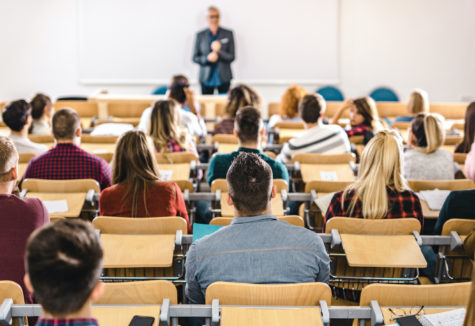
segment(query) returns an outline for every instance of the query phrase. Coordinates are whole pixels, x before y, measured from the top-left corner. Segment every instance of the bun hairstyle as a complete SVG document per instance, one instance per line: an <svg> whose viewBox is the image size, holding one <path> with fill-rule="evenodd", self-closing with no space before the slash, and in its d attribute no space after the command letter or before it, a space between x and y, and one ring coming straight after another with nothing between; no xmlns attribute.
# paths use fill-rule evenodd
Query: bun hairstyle
<svg viewBox="0 0 475 326"><path fill-rule="evenodd" d="M419 113L413 121L411 125L411 131L414 136L415 140L415 146L422 150L428 154L432 153L442 146L445 140L445 134L443 126L444 118L440 114L430 113Z"/></svg>

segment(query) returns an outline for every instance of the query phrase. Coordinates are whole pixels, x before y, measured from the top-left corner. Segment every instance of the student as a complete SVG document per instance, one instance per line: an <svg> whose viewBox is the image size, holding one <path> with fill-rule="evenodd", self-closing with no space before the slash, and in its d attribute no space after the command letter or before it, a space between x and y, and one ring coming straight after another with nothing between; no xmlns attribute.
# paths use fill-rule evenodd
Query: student
<svg viewBox="0 0 475 326"><path fill-rule="evenodd" d="M297 85L291 85L286 91L283 95L280 104L280 113L274 115L270 117L268 125L269 128L273 128L278 122L287 121L292 122L298 122L302 121L298 113L298 104L302 97L307 94L307 91L303 88Z"/></svg>
<svg viewBox="0 0 475 326"><path fill-rule="evenodd" d="M357 136L365 136L364 144L366 145L376 132L382 129L382 127L374 100L369 97L362 97L364 98L350 99L345 100L331 121L332 124L337 124L342 114L347 110L349 110L350 125L350 129L346 130L348 137Z"/></svg>
<svg viewBox="0 0 475 326"><path fill-rule="evenodd" d="M247 106L252 106L260 109L261 101L260 97L256 91L249 86L242 84L240 84L231 89L228 94L228 98L227 103L225 109L225 117L216 125L213 134L233 134L234 126L234 122L237 111L241 108Z"/></svg>
<svg viewBox="0 0 475 326"><path fill-rule="evenodd" d="M98 321L92 317L92 304L99 299L103 292L103 283L99 280L102 272L102 264L103 252L101 247L99 235L89 222L78 220L64 219L49 224L34 232L28 241L25 260L26 266L25 284L34 294L37 302L41 304L43 312L41 317L38 321L37 326L56 326L60 325L83 326L98 326Z"/></svg>
<svg viewBox="0 0 475 326"><path fill-rule="evenodd" d="M111 169L106 161L83 150L79 147L81 139L82 132L79 115L73 110L68 108L64 108L57 111L53 116L52 123L53 135L57 144L43 155L35 157L30 161L24 174L24 178L34 178L56 180L83 179L95 179L100 184L101 190L110 186L111 178Z"/></svg>
<svg viewBox="0 0 475 326"><path fill-rule="evenodd" d="M10 137L15 145L18 153L33 153L38 155L45 152L49 149L46 145L34 143L28 139L28 131L32 123L31 110L31 105L24 100L18 100L12 102L5 107L2 116L4 122L11 131Z"/></svg>
<svg viewBox="0 0 475 326"><path fill-rule="evenodd" d="M344 190L336 193L332 199L324 220L324 224L333 216L343 216L372 219L393 218L406 218L410 217L417 218L423 225L423 216L420 201L416 194L408 188L406 181L402 175L402 141L395 131L384 130L377 133L366 146L362 154L357 181Z"/></svg>
<svg viewBox="0 0 475 326"><path fill-rule="evenodd" d="M445 136L443 125L443 117L438 114L421 113L416 116L411 125L408 138L409 148L404 154L404 175L406 179L421 180L452 180L460 169L457 164L453 161L453 155L448 151L440 147L444 144Z"/></svg>
<svg viewBox="0 0 475 326"><path fill-rule="evenodd" d="M24 262L24 254L28 237L36 229L49 222L49 214L39 198L20 198L13 194L16 188L18 179L18 154L11 139L6 137L0 136L0 241L0 260L1 264L0 271L0 280L10 280L18 283L22 287L26 303L33 303L33 295L25 286L23 279L25 273Z"/></svg>
<svg viewBox="0 0 475 326"><path fill-rule="evenodd" d="M263 154L260 148L260 141L265 132L260 113L258 109L249 106L239 109L236 115L234 133L239 140L239 149L229 154L215 154L212 158L210 162L207 174L207 180L210 185L216 179L222 179L226 178L226 174L234 159L242 152L248 152L258 154L272 169L274 179L283 179L289 184L289 178L287 169L283 164Z"/></svg>
<svg viewBox="0 0 475 326"><path fill-rule="evenodd" d="M192 244L187 254L186 265L186 283L185 294L189 303L204 304L206 288L212 283L218 281L253 283L273 283L328 282L330 261L322 240L314 232L278 220L272 213L271 198L275 198L276 190L272 183L272 169L258 154L242 152L238 155L230 167L226 177L229 190L227 203L234 206L235 218L231 224Z"/></svg>
<svg viewBox="0 0 475 326"><path fill-rule="evenodd" d="M150 136L154 143L156 151L161 153L174 152L185 152L187 151L197 155L196 147L192 139L185 130L180 127L177 103L173 100L159 100L154 105L151 116L151 121Z"/></svg>
<svg viewBox="0 0 475 326"><path fill-rule="evenodd" d="M417 114L422 113L429 113L429 101L427 92L421 89L415 89L410 95L409 100L407 104L407 108L408 116L402 116L396 117L393 123L398 122L412 122Z"/></svg>
<svg viewBox="0 0 475 326"><path fill-rule="evenodd" d="M469 104L466 110L465 116L464 137L461 143L457 145L455 149L455 153L468 153L470 150L472 145L475 140L475 101Z"/></svg>
<svg viewBox="0 0 475 326"><path fill-rule="evenodd" d="M349 140L344 130L339 125L324 125L321 120L325 111L326 105L325 101L321 95L317 94L308 94L303 97L299 104L299 114L303 121L306 131L301 135L295 138L290 139L288 143L285 143L281 152L277 158L280 162L290 163L292 157L298 153L314 153L337 154L349 152L351 151Z"/></svg>
<svg viewBox="0 0 475 326"><path fill-rule="evenodd" d="M99 201L100 215L109 216L138 217L151 217L180 216L186 219L189 226L189 219L184 200L180 189L175 182L159 181L159 171L153 146L150 141L142 131L133 130L126 133L118 140L113 160L113 175L112 186L102 191Z"/></svg>
<svg viewBox="0 0 475 326"><path fill-rule="evenodd" d="M465 174L467 178L472 180L475 181L475 142L471 145L471 149L470 151L467 155L465 163Z"/></svg>
<svg viewBox="0 0 475 326"><path fill-rule="evenodd" d="M34 96L30 103L32 109L32 113L33 122L30 129L30 133L34 135L51 135L51 120L54 112L54 108L51 99L47 96L43 94L39 93Z"/></svg>

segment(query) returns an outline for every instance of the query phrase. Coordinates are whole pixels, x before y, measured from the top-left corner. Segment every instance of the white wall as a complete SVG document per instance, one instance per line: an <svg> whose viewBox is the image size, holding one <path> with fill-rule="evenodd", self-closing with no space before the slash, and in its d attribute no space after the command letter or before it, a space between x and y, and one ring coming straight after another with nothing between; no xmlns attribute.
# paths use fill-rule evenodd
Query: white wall
<svg viewBox="0 0 475 326"><path fill-rule="evenodd" d="M475 99L475 21L471 17L475 11L475 2L471 0L450 1L446 0L340 0L340 85L346 96L358 96L367 94L373 87L380 85L391 85L400 95L404 101L412 88L419 87L427 90L434 101L455 101ZM0 2L0 45L0 100L10 100L23 97L29 97L39 90L54 96L69 94L89 94L100 88L106 88L115 93L148 93L153 87L149 85L126 86L100 85L83 86L79 84L77 46L77 0L17 0ZM268 101L278 101L286 86L270 86L260 85L256 87ZM311 91L318 85L303 85Z"/></svg>

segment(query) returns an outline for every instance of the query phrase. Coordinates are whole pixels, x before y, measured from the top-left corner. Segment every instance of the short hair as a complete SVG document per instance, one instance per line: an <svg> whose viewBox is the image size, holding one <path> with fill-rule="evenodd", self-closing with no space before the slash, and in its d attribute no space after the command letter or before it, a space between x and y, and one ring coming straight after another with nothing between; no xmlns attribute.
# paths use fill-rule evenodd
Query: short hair
<svg viewBox="0 0 475 326"><path fill-rule="evenodd" d="M45 107L51 108L52 107L52 103L51 98L46 95L41 93L37 93L33 98L30 103L32 110L31 114L34 120L35 119L39 119L43 116Z"/></svg>
<svg viewBox="0 0 475 326"><path fill-rule="evenodd" d="M210 11L218 11L216 12L220 13L220 11L216 6L212 5L210 5L207 10Z"/></svg>
<svg viewBox="0 0 475 326"><path fill-rule="evenodd" d="M10 103L6 106L2 115L3 120L8 127L12 130L18 132L22 130L26 124L28 118L31 114L31 107L29 103L22 99L21 100L17 100Z"/></svg>
<svg viewBox="0 0 475 326"><path fill-rule="evenodd" d="M8 178L10 172L12 168L17 166L19 156L13 142L10 138L4 136L0 136L0 182L6 182Z"/></svg>
<svg viewBox="0 0 475 326"><path fill-rule="evenodd" d="M238 137L242 143L253 141L257 141L260 129L261 129L262 123L260 111L255 108L250 106L246 106L238 110L235 120L235 130L237 131Z"/></svg>
<svg viewBox="0 0 475 326"><path fill-rule="evenodd" d="M100 278L103 254L99 237L91 223L80 220L63 219L46 225L33 233L28 240L25 259L27 272L34 290L35 297L46 311L54 315L65 315L79 311L84 305Z"/></svg>
<svg viewBox="0 0 475 326"><path fill-rule="evenodd" d="M52 129L55 139L63 139L72 140L74 137L77 129L80 128L80 118L78 114L73 109L69 108L62 108L56 112L53 116L52 121Z"/></svg>
<svg viewBox="0 0 475 326"><path fill-rule="evenodd" d="M232 163L227 173L226 178L229 190L229 194L236 208L239 212L248 216L256 215L265 210L269 201L271 196L273 175L270 166L258 155L254 153L241 152Z"/></svg>
<svg viewBox="0 0 475 326"><path fill-rule="evenodd" d="M184 89L189 87L190 86L189 82L185 80L179 79L171 84L169 90L169 97L172 99L176 100L179 104L184 104L186 100L186 95Z"/></svg>
<svg viewBox="0 0 475 326"><path fill-rule="evenodd" d="M298 106L299 114L303 121L307 123L314 123L318 122L321 113L325 111L326 103L322 96L318 94L308 94L303 97L300 101Z"/></svg>

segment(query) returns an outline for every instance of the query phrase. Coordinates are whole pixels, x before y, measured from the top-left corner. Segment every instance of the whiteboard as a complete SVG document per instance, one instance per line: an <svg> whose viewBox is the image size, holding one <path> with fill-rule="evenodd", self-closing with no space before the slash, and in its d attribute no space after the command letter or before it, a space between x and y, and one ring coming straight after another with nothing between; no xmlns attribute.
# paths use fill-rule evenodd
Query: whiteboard
<svg viewBox="0 0 475 326"><path fill-rule="evenodd" d="M232 65L234 80L254 84L317 83L338 83L338 43L338 0L217 0L212 2L201 0L78 0L78 45L79 79L82 84L146 84L167 83L172 75L182 73L189 76L192 81L197 79L199 66L191 61L195 34L206 27L207 7L212 4L218 7L221 13L220 26L234 30L236 49L236 58Z"/></svg>

